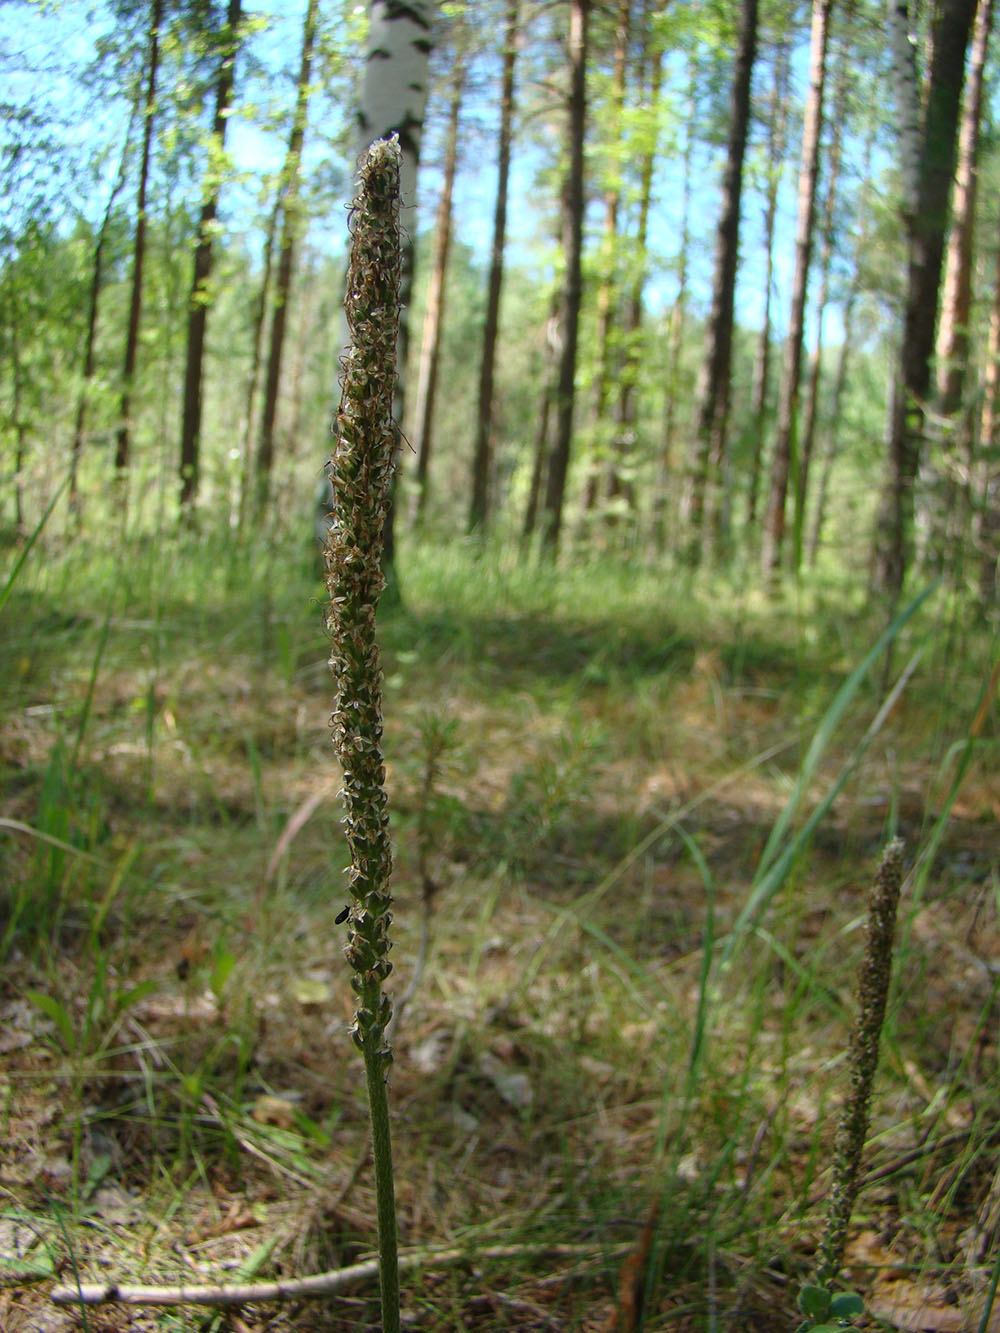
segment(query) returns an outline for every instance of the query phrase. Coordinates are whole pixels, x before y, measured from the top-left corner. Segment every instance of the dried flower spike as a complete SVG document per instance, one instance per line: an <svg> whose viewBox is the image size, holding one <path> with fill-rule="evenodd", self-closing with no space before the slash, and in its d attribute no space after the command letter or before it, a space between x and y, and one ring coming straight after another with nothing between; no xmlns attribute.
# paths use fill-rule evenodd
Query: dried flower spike
<svg viewBox="0 0 1000 1333"><path fill-rule="evenodd" d="M400 148L395 138L374 144L364 155L350 221L352 240L346 286L345 305L350 344L342 360L342 396L334 427L335 446L329 469L333 506L324 556L330 601L326 614L336 698L331 719L332 739L342 766L350 890L348 959L357 1003L352 1035L365 1060L376 1179L383 1327L389 1333L400 1327L394 1195L386 1081L391 1054L384 1037L392 1007L381 986L389 974L390 876L392 866L382 749L382 699L380 658L375 636L376 608L383 588L382 537L395 451L396 430L393 419L401 262L399 223Z"/></svg>
<svg viewBox="0 0 1000 1333"><path fill-rule="evenodd" d="M870 1117L871 1098L891 976L896 914L903 876L903 842L896 838L885 848L869 897L869 913L865 952L859 975L859 1009L849 1051L850 1085L837 1135L833 1169L833 1181L826 1225L819 1249L816 1280L820 1287L829 1287L840 1269L850 1219L860 1186L860 1165Z"/></svg>

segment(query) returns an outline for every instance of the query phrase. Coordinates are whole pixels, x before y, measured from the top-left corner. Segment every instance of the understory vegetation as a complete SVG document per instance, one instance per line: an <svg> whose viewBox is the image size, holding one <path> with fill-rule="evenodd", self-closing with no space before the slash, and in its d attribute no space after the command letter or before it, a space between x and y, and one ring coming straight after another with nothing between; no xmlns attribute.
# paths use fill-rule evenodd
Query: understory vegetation
<svg viewBox="0 0 1000 1333"><path fill-rule="evenodd" d="M1000 875L995 642L962 598L933 586L874 655L886 627L847 579L801 577L786 595L766 597L730 575L603 559L539 565L501 547L408 542L399 551L401 602L380 612L394 869L392 1110L405 1326L422 1329L793 1329L823 1227L869 885L888 839L903 838L907 871L871 1130L841 1278L865 1300L862 1328L992 1330L998 1204L997 915ZM6 1330L375 1329L379 1304L373 1280L321 1299L210 1309L55 1309L47 1296L54 1281L186 1284L300 1276L353 1263L373 1252L375 1218L364 1081L348 1032L353 1002L343 955L346 853L328 720L332 700L318 568L300 543L202 533L158 541L42 534L21 565L5 551L0 612L0 885L2 921L0 1324ZM433 1250L457 1248L468 1260L435 1266Z"/></svg>

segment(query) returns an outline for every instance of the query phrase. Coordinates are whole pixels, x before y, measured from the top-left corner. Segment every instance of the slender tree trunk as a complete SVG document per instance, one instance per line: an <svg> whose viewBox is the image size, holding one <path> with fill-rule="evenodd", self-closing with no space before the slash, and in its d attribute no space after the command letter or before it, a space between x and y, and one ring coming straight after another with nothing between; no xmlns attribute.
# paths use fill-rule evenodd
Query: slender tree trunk
<svg viewBox="0 0 1000 1333"><path fill-rule="evenodd" d="M768 116L767 184L765 194L764 225L765 278L764 289L764 309L754 368L751 415L753 447L747 503L747 527L752 530L756 523L769 392L772 344L771 331L771 305L774 281L774 246L776 226L778 192L782 171L787 130L788 89L790 64L788 39L785 33L776 53L773 85Z"/></svg>
<svg viewBox="0 0 1000 1333"><path fill-rule="evenodd" d="M842 152L842 129L846 120L849 85L848 55L845 48L839 67L832 119L828 175L821 228L822 245L819 263L819 286L815 303L815 340L810 359L805 407L799 451L799 463L795 496L795 565L799 568L805 525L805 514L808 495L808 482L814 448L818 412L823 350L823 329L828 299L829 281L834 249L835 212L837 203Z"/></svg>
<svg viewBox="0 0 1000 1333"><path fill-rule="evenodd" d="M842 424L842 407L853 343L853 329L854 313L861 286L860 252L866 243L869 214L871 163L874 140L874 125L866 140L860 175L863 185L858 211L858 227L855 244L855 260L843 310L843 338L831 398L822 465L808 542L808 560L811 567L815 565L825 519L828 489L834 463L837 455Z"/></svg>
<svg viewBox="0 0 1000 1333"><path fill-rule="evenodd" d="M305 373L311 338L314 331L315 302L319 284L318 266L315 253L306 251L300 265L300 283L301 293L297 304L298 314L296 341L292 366L290 395L289 438L297 444L302 441Z"/></svg>
<svg viewBox="0 0 1000 1333"><path fill-rule="evenodd" d="M798 407L805 311L813 238L816 188L822 127L827 51L832 0L813 0L810 64L810 87L805 112L800 169L795 273L779 404L769 499L762 544L761 563L765 578L773 576L780 565L785 529L787 491L796 451L794 440Z"/></svg>
<svg viewBox="0 0 1000 1333"><path fill-rule="evenodd" d="M498 153L498 177L494 213L491 258L479 385L476 440L473 463L472 494L468 526L470 533L485 528L489 519L491 477L493 469L494 381L503 274L514 103L515 72L520 18L520 0L508 0L503 65Z"/></svg>
<svg viewBox="0 0 1000 1333"><path fill-rule="evenodd" d="M604 191L604 218L601 251L601 275L596 297L597 313L597 365L594 383L591 416L596 453L590 462L584 497L584 509L589 512L597 503L601 480L609 467L607 419L608 388L612 373L612 340L616 320L619 284L618 263L618 227L621 191L619 160L623 136L622 115L625 100L626 66L632 25L631 0L618 0L611 88L609 101L612 132L609 182Z"/></svg>
<svg viewBox="0 0 1000 1333"><path fill-rule="evenodd" d="M984 71L993 18L993 0L979 0L969 53L959 132L957 164L951 199L952 218L947 243L936 346L937 411L951 423L944 435L940 465L926 466L923 494L927 535L937 558L951 561L954 578L959 579L969 536L976 468L972 405L964 403L968 363L975 219L979 169L979 143L982 114Z"/></svg>
<svg viewBox="0 0 1000 1333"><path fill-rule="evenodd" d="M966 52L975 9L975 0L942 0L936 25L923 126L916 145L907 140L908 113L901 116L901 157L907 189L908 267L900 361L900 375L891 411L888 434L888 464L878 514L873 575L875 586L894 606L902 589L910 559L915 480L918 474L924 429L925 408L931 389L931 370L951 184L954 171L958 122ZM894 12L901 21L906 19L906 0L894 0ZM906 101L906 70L899 71L900 96ZM915 159L917 168L914 182L912 166Z"/></svg>
<svg viewBox="0 0 1000 1333"><path fill-rule="evenodd" d="M982 113L984 72L993 16L993 0L979 0L969 62L959 137L957 168L952 195L952 222L948 245L937 342L937 387L940 412L952 417L962 404L969 351L969 324L971 301L973 246L978 180L978 155Z"/></svg>
<svg viewBox="0 0 1000 1333"><path fill-rule="evenodd" d="M137 207L133 254L131 291L124 360L120 409L120 422L117 434L115 460L116 473L121 476L130 465L132 429L132 402L141 320L143 274L146 232L146 201L156 103L156 85L158 76L160 27L163 15L164 0L151 0L151 6L146 85L143 115L143 137L137 200Z"/></svg>
<svg viewBox="0 0 1000 1333"><path fill-rule="evenodd" d="M21 354L20 331L21 314L16 293L11 291L5 303L9 321L11 373L11 416L15 437L14 484L15 519L15 537L20 542L26 535L24 504L24 469L28 447L28 434L23 400L24 380L24 368Z"/></svg>
<svg viewBox="0 0 1000 1333"><path fill-rule="evenodd" d="M639 210L635 243L634 276L625 309L622 371L620 376L616 415L617 432L608 489L610 499L624 495L631 509L634 499L631 486L621 478L621 466L634 448L638 408L637 400L640 371L644 293L648 267L648 231L654 169L658 151L658 135L654 134L641 158L639 174ZM647 12L644 16L646 27L644 38L643 67L652 66L646 105L655 118L659 113L663 68L663 50L651 53L648 48L650 36Z"/></svg>
<svg viewBox="0 0 1000 1333"><path fill-rule="evenodd" d="M980 427L980 472L979 518L974 536L980 559L980 590L984 602L990 606L996 601L1000 590L1000 244L995 255L993 295Z"/></svg>
<svg viewBox="0 0 1000 1333"><path fill-rule="evenodd" d="M851 356L854 312L860 288L859 274L855 271L843 310L844 340L840 350L830 404L829 419L822 464L808 541L808 561L811 568L815 566L826 515L826 506L833 466L837 456L840 434L843 399Z"/></svg>
<svg viewBox="0 0 1000 1333"><path fill-rule="evenodd" d="M96 240L88 299L87 323L85 335L82 380L77 406L70 460L69 505L77 530L82 522L82 502L79 490L79 466L84 446L88 408L96 366L96 346L99 304L104 282L104 257L116 200L124 187L127 171L128 149L137 108L134 103L124 141L118 176L109 196Z"/></svg>
<svg viewBox="0 0 1000 1333"><path fill-rule="evenodd" d="M446 301L447 270L452 234L452 198L458 159L459 127L466 75L466 54L462 51L456 54L450 92L442 190L436 215L431 269L422 334L414 411L414 433L411 442L417 454L416 489L413 499L412 523L419 526L425 519L429 485L429 466L433 443L433 421L440 357L440 348Z"/></svg>
<svg viewBox="0 0 1000 1333"><path fill-rule="evenodd" d="M297 84L296 102L282 175L280 194L282 217L281 237L275 282L271 329L256 465L256 507L260 516L265 513L270 493L279 388L296 243L302 230L300 182L302 152L307 128L311 72L318 20L318 0L309 0L304 21L300 68Z"/></svg>
<svg viewBox="0 0 1000 1333"><path fill-rule="evenodd" d="M670 493L671 481L679 471L676 466L677 408L681 385L681 359L686 323L690 238L691 181L695 123L698 111L695 72L692 67L689 85L688 110L682 168L682 190L680 216L680 244L677 259L678 290L669 316L667 336L667 360L661 445L654 491L652 522L653 543L661 555L667 546L668 530L677 516L678 506Z"/></svg>
<svg viewBox="0 0 1000 1333"><path fill-rule="evenodd" d="M582 297L582 254L584 199L584 147L586 124L586 72L590 0L572 0L569 31L570 89L568 104L569 120L569 167L564 186L562 205L563 247L565 259L565 277L560 324L562 341L556 399L555 433L549 464L544 503L543 544L550 555L555 555L559 543L572 441L579 320Z"/></svg>
<svg viewBox="0 0 1000 1333"><path fill-rule="evenodd" d="M251 366L246 389L245 424L242 446L238 522L241 532L248 516L253 466L253 434L256 411L256 400L263 354L263 332L272 282L275 243L281 211L280 191L269 214L263 253L263 269L260 286L254 306Z"/></svg>
<svg viewBox="0 0 1000 1333"><path fill-rule="evenodd" d="M729 104L727 157L723 176L721 209L717 226L713 291L699 391L696 429L694 483L688 517L693 529L693 557L712 555L714 517L720 510L723 467L730 411L735 292L738 263L743 169L749 127L751 86L757 41L757 0L742 0L738 41ZM704 544L697 541L704 523Z"/></svg>
<svg viewBox="0 0 1000 1333"><path fill-rule="evenodd" d="M556 390L556 378L561 351L561 328L559 316L562 295L554 290L549 318L547 322L542 379L532 456L532 471L529 487L529 493L522 529L522 543L527 544L533 536L536 528L550 440L551 410Z"/></svg>
<svg viewBox="0 0 1000 1333"><path fill-rule="evenodd" d="M209 290L213 261L213 240L221 183L221 168L229 110L232 99L241 14L241 0L229 0L225 30L221 40L221 60L216 86L216 101L204 196L199 224L189 305L179 470L181 510L189 519L197 496L199 482L204 352L210 294Z"/></svg>

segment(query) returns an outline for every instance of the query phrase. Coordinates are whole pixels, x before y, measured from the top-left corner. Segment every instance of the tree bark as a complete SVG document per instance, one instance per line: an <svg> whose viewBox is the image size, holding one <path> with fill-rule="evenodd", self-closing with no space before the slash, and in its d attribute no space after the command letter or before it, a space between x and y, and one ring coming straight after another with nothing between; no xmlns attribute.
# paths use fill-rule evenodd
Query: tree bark
<svg viewBox="0 0 1000 1333"><path fill-rule="evenodd" d="M692 61L690 74L687 121L682 166L682 186L680 216L680 241L677 263L678 290L670 312L667 335L667 359L661 443L653 501L652 530L654 546L660 554L667 548L668 528L674 527L679 508L670 494L671 479L679 473L676 463L677 409L681 385L681 357L686 326L690 239L690 215L694 129L698 109L696 79Z"/></svg>
<svg viewBox="0 0 1000 1333"><path fill-rule="evenodd" d="M858 210L858 219L854 262L851 279L843 309L843 338L831 398L822 465L808 542L808 558L810 566L815 566L826 515L826 502L832 470L837 455L842 424L842 406L853 345L853 329L854 313L861 286L860 251L865 242L870 210L870 172L874 138L874 124L866 139L860 174L862 192Z"/></svg>
<svg viewBox="0 0 1000 1333"><path fill-rule="evenodd" d="M529 543L535 532L550 441L551 411L555 392L561 333L560 318L561 294L554 290L550 314L546 327L543 371L532 456L532 471L529 487L529 493L522 529L522 544Z"/></svg>
<svg viewBox="0 0 1000 1333"><path fill-rule="evenodd" d="M769 499L762 544L761 561L764 578L771 578L779 568L784 540L788 486L793 463L794 437L798 409L805 311L813 238L816 188L822 127L827 51L832 0L813 0L810 61L810 86L805 112L800 166L796 242L796 264L780 395Z"/></svg>
<svg viewBox="0 0 1000 1333"><path fill-rule="evenodd" d="M199 485L204 351L210 295L209 290L213 261L213 236L220 194L222 161L229 111L233 92L242 0L229 0L225 30L221 37L221 59L216 85L216 100L204 195L197 236L192 285L188 308L188 321L179 470L181 511L189 517L196 499Z"/></svg>
<svg viewBox="0 0 1000 1333"><path fill-rule="evenodd" d="M442 189L436 214L431 268L421 343L414 408L414 431L411 443L417 454L416 489L413 499L412 522L419 527L425 519L429 485L429 466L433 443L433 420L440 359L440 348L446 301L447 268L453 227L452 198L458 159L459 127L466 77L466 52L456 52L450 91Z"/></svg>
<svg viewBox="0 0 1000 1333"><path fill-rule="evenodd" d="M717 226L713 288L700 386L698 391L693 488L688 517L693 531L692 556L710 556L714 546L713 524L720 507L722 478L730 411L735 292L739 253L743 168L749 128L752 74L757 44L757 0L741 0L738 43L729 103L727 156L722 185L722 202Z"/></svg>
<svg viewBox="0 0 1000 1333"><path fill-rule="evenodd" d="M143 138L137 197L137 207L133 254L131 291L124 360L120 406L120 422L117 433L115 459L116 472L120 477L130 465L132 434L132 402L141 320L143 275L146 229L146 200L156 104L156 87L159 65L159 42L164 0L151 0L146 85L143 114Z"/></svg>
<svg viewBox="0 0 1000 1333"><path fill-rule="evenodd" d="M907 210L908 263L899 375L890 416L887 443L888 463L879 506L873 568L873 585L894 606L901 592L911 556L914 489L922 448L926 406L931 389L931 372L950 191L955 162L957 132L966 52L975 9L975 0L942 0L937 18L922 129L917 147L904 141L900 153L905 166L915 154L918 166L914 209ZM896 0L895 9L905 14L905 0ZM900 84L905 84L905 71L900 71Z"/></svg>
<svg viewBox="0 0 1000 1333"><path fill-rule="evenodd" d="M591 415L595 453L590 462L584 497L584 510L591 511L597 502L602 480L609 468L607 418L608 386L612 371L612 339L616 317L619 284L617 243L621 191L619 161L623 133L622 114L625 99L626 69L632 22L631 0L618 0L611 87L609 99L612 125L611 158L609 181L604 191L604 215L600 262L600 280L597 292L597 365L594 383Z"/></svg>
<svg viewBox="0 0 1000 1333"><path fill-rule="evenodd" d="M639 210L635 242L634 277L625 307L622 369L619 379L616 419L617 432L609 476L608 498L626 497L630 510L634 505L633 487L622 476L622 467L627 465L635 446L640 370L644 293L648 267L648 232L654 170L658 151L658 136L655 132L641 158L639 172ZM663 50L650 51L649 13L647 9L643 57L644 70L651 64L648 97L644 97L644 103L654 118L659 116L663 69Z"/></svg>
<svg viewBox="0 0 1000 1333"><path fill-rule="evenodd" d="M586 124L586 70L590 0L571 0L569 37L570 89L568 102L569 122L569 166L564 185L562 204L562 241L565 259L565 273L561 315L561 349L555 406L556 410L555 433L550 457L543 510L543 546L550 555L555 556L559 544L572 439L575 398L575 384L580 310L582 298L582 254L584 199L584 147Z"/></svg>
<svg viewBox="0 0 1000 1333"><path fill-rule="evenodd" d="M276 197L268 219L263 252L263 273L253 312L251 365L246 390L245 425L243 434L239 494L238 524L241 532L248 514L253 476L253 436L256 402L263 352L263 331L270 293L274 263L274 250L281 210L280 192Z"/></svg>
<svg viewBox="0 0 1000 1333"><path fill-rule="evenodd" d="M1000 246L996 251L993 294L986 365L984 375L983 400L980 427L980 475L979 518L975 538L980 560L980 591L984 602L990 606L996 601L1000 590Z"/></svg>
<svg viewBox="0 0 1000 1333"><path fill-rule="evenodd" d="M271 330L257 454L255 496L258 515L265 514L269 497L274 455L275 429L288 310L296 245L302 228L300 187L301 159L307 126L312 62L318 23L318 0L308 0L304 21L302 46L295 107L280 187L281 237L274 289Z"/></svg>
<svg viewBox="0 0 1000 1333"><path fill-rule="evenodd" d="M810 358L805 407L799 450L799 462L795 493L795 566L799 569L803 544L808 487L817 423L823 350L823 334L834 245L835 219L842 151L842 131L847 115L849 81L848 51L844 49L840 62L833 109L828 175L820 235L822 242L819 264L819 286L815 303L815 339Z"/></svg>
<svg viewBox="0 0 1000 1333"><path fill-rule="evenodd" d="M787 129L788 86L790 65L788 36L784 33L775 58L774 80L769 104L767 142L768 175L765 193L764 228L765 273L763 318L759 334L754 368L751 412L753 448L747 503L747 528L752 529L756 525L770 380L772 343L771 332L771 308L774 272L774 243L776 227L778 190L782 173Z"/></svg>
<svg viewBox="0 0 1000 1333"><path fill-rule="evenodd" d="M468 525L470 533L485 528L489 520L490 490L493 467L494 382L503 274L514 102L515 73L520 17L520 0L508 0L503 65L498 153L498 175L493 224L493 236L478 397L477 428L473 463L472 494Z"/></svg>
<svg viewBox="0 0 1000 1333"><path fill-rule="evenodd" d="M952 195L952 224L949 236L936 351L938 408L945 416L953 416L961 408L969 351L969 328L975 212L978 187L978 155L982 113L984 72L993 16L993 0L979 0L976 16L960 125L957 168Z"/></svg>

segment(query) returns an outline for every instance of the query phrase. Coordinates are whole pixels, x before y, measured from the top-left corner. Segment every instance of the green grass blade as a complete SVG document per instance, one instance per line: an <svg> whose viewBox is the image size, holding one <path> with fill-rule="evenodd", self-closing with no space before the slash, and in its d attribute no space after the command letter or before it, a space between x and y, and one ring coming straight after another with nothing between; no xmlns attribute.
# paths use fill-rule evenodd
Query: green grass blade
<svg viewBox="0 0 1000 1333"><path fill-rule="evenodd" d="M940 579L926 589L896 616L866 656L840 687L815 733L803 763L796 786L788 802L775 824L759 861L758 876L765 874L777 855L788 828L846 711L875 663L905 625L940 584Z"/></svg>
<svg viewBox="0 0 1000 1333"><path fill-rule="evenodd" d="M57 489L40 519L17 558L4 586L0 593L0 613L2 611L13 590L14 585L29 554L69 481L68 476Z"/></svg>
<svg viewBox="0 0 1000 1333"><path fill-rule="evenodd" d="M856 747L828 792L797 833L779 852L781 841L809 783L847 708L873 664L936 587L936 582L918 596L895 618L870 651L841 687L824 717L808 751L796 788L778 820L761 857L749 898L735 923L722 955L723 967L730 962L742 937L758 920L784 882L796 859L854 772L909 678L923 650L919 649L901 676L891 695L882 706L865 735Z"/></svg>

